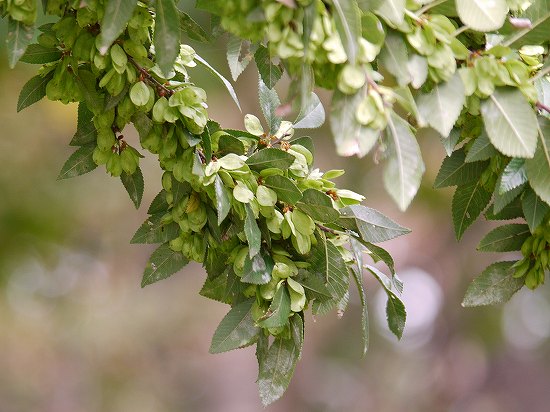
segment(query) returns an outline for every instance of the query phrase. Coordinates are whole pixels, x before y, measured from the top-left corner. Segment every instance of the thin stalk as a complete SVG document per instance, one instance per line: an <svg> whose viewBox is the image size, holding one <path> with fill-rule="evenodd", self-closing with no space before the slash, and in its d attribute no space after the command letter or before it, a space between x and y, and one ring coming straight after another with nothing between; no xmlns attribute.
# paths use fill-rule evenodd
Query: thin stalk
<svg viewBox="0 0 550 412"><path fill-rule="evenodd" d="M417 16L420 16L424 14L429 10L432 8L437 6L446 2L448 0L437 0L430 3L419 9L416 13Z"/></svg>

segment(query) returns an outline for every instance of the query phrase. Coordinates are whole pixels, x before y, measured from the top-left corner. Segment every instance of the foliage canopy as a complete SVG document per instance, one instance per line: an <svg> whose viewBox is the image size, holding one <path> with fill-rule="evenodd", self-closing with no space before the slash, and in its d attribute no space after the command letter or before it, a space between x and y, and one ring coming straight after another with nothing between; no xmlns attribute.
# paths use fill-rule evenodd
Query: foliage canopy
<svg viewBox="0 0 550 412"><path fill-rule="evenodd" d="M310 308L314 314L345 310L352 278L361 296L364 351L368 348L368 318L363 280L364 269L379 281L388 295L387 314L389 328L400 339L407 318L400 296L403 286L394 269L393 258L377 244L409 231L374 209L361 205L364 196L336 186L333 180L344 172L315 170L313 141L297 132L323 125L326 111L315 93L315 86L333 90L329 116L338 155L361 157L373 152L384 161L384 185L401 210L406 210L417 193L425 169L417 139L417 129L429 127L438 132L447 152L434 187L456 186L451 212L457 239L483 214L489 220L521 219L495 228L480 241L479 251L521 252L521 259L491 264L469 287L462 305L473 306L504 302L524 285L532 289L542 284L550 261L550 58L550 0L477 0L197 0L195 7L209 14L210 28L203 28L173 0L42 0L42 11L54 21L34 29L39 5L33 0L0 0L0 12L8 21L8 61L12 67L19 61L42 66L22 89L17 108L18 112L43 98L78 104L78 127L70 143L77 148L60 171L59 179L82 175L103 164L110 175L120 178L134 205L139 208L143 193L143 178L139 165L141 153L125 141L122 131L132 123L139 133L141 148L157 156L163 172L162 189L149 208L149 217L132 237L132 243L160 244L145 267L142 287L167 278L192 260L203 263L208 275L200 295L232 305L213 336L210 352L217 353L257 344L260 396L266 405L278 399L286 390L300 355L304 337L304 310ZM251 115L244 116L245 130L225 130L207 114L206 93L191 81L187 68L199 65L217 77L240 108L232 84L188 45L187 40L209 42L220 36L227 36L227 59L234 82L253 60L258 71L259 103L266 122ZM285 73L293 82L283 103L274 88ZM363 261L365 251L373 261L386 263L390 276Z"/></svg>

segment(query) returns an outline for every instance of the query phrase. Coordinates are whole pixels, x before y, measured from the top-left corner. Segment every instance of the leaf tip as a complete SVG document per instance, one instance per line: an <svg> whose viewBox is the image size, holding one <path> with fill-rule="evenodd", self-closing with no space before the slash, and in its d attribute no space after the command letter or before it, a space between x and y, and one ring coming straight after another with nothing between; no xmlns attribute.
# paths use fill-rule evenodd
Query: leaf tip
<svg viewBox="0 0 550 412"><path fill-rule="evenodd" d="M106 41L104 37L101 37L99 51L102 56L104 56L106 55L108 51L110 46L108 41Z"/></svg>

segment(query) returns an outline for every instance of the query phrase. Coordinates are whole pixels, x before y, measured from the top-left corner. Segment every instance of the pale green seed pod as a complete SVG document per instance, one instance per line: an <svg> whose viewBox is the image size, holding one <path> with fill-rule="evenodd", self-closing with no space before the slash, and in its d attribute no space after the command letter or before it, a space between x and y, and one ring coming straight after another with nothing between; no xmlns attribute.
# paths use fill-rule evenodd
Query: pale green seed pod
<svg viewBox="0 0 550 412"><path fill-rule="evenodd" d="M288 290L290 295L291 301L291 310L297 313L303 311L306 304L306 300L305 291L302 285L291 278L287 279Z"/></svg>
<svg viewBox="0 0 550 412"><path fill-rule="evenodd" d="M247 256L249 252L249 250L248 246L242 246L237 253L235 257L235 259L233 263L233 269L235 273L237 276L242 277L244 273L244 264Z"/></svg>
<svg viewBox="0 0 550 412"><path fill-rule="evenodd" d="M272 300L277 288L277 286L280 280L274 277L273 276L269 283L260 286L260 293L261 297L267 300Z"/></svg>

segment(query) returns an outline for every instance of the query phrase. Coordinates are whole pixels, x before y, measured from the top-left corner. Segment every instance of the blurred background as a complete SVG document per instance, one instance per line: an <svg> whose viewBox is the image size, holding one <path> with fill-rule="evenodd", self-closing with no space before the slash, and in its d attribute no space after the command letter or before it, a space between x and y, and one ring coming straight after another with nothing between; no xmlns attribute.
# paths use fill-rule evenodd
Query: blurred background
<svg viewBox="0 0 550 412"><path fill-rule="evenodd" d="M0 267L0 412L142 412L208 411L245 412L262 411L255 383L257 368L253 347L214 356L208 353L211 336L229 307L197 295L206 275L200 265L192 264L168 279L141 290L141 273L154 247L128 244L133 234L146 217L147 206L160 189L160 171L154 158L148 155L142 162L146 186L142 208L136 212L119 180L106 175L103 168L73 180L55 181L60 168L73 149L67 146L76 128L76 106L44 100L18 114L15 109L19 90L38 68L21 63L13 71L7 68L5 50L0 50ZM419 137L427 169L420 192L407 212L400 213L382 187L381 169L372 159L338 158L327 126L311 133L317 145L316 162L321 169L346 168L347 174L339 179L339 185L367 195L366 203L413 230L412 234L383 244L394 256L399 274L405 283L404 301L409 315L403 339L398 343L385 326L385 296L372 278L365 275L371 323L371 346L365 359L361 358L359 297L353 290L348 312L340 319L333 313L314 319L307 314L304 353L286 395L266 411L489 412L548 411L550 402L550 289L545 286L534 292L522 290L504 307L466 309L459 306L468 283L497 256L478 253L474 248L492 224L480 221L468 230L460 244L454 239L450 209L453 189L435 191L431 187L445 152L436 136L427 135ZM225 127L242 128L243 113L258 113L255 70L249 67L235 85L244 111L240 113L218 81L197 69L191 72L193 80L208 91L210 115ZM214 66L229 78L223 43L195 47ZM137 143L134 131L124 132L129 142ZM0 26L0 39L5 39L5 25ZM282 80L281 91L288 85Z"/></svg>

